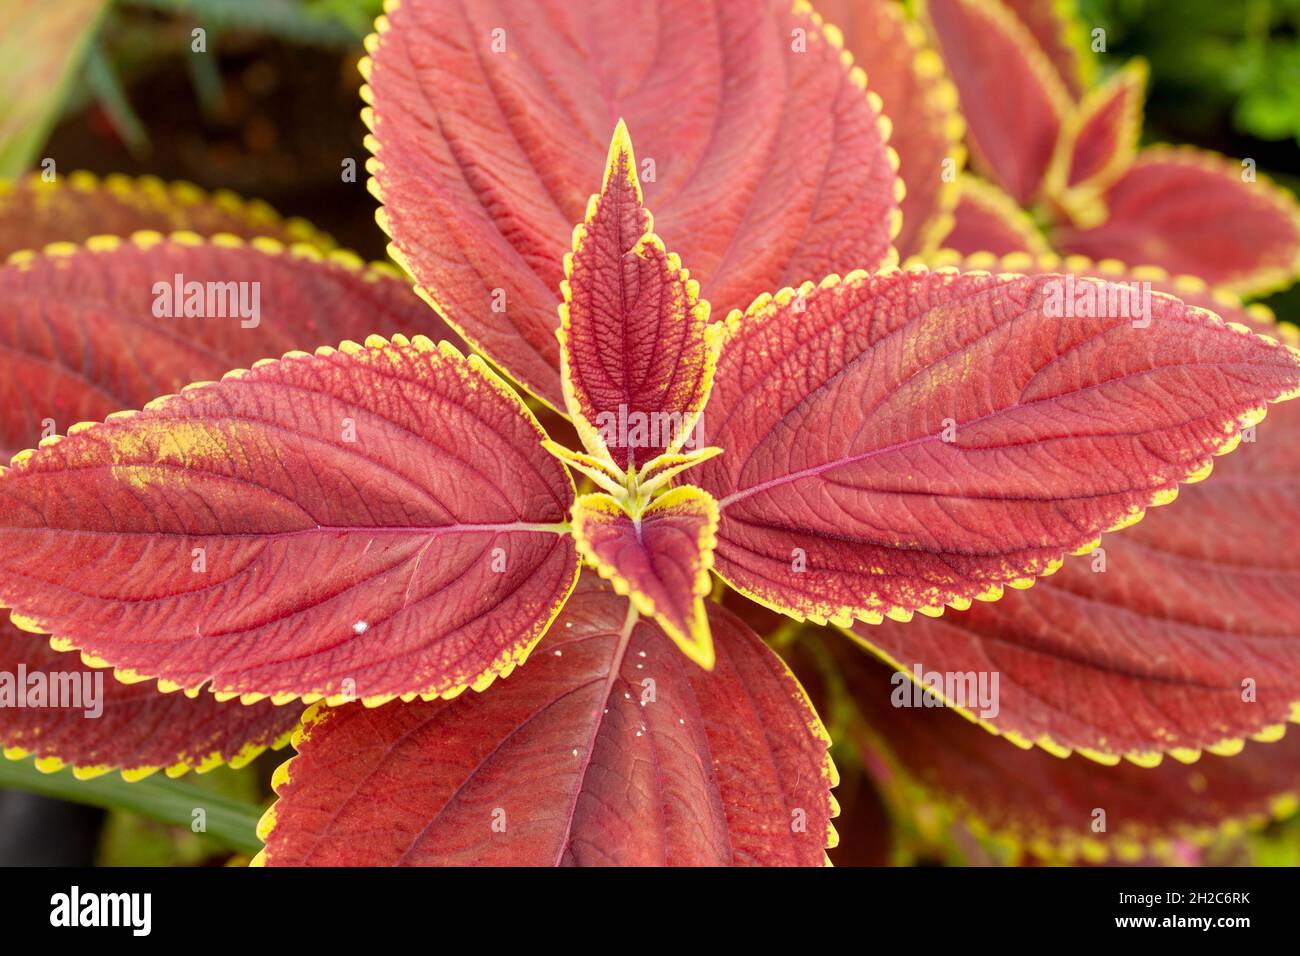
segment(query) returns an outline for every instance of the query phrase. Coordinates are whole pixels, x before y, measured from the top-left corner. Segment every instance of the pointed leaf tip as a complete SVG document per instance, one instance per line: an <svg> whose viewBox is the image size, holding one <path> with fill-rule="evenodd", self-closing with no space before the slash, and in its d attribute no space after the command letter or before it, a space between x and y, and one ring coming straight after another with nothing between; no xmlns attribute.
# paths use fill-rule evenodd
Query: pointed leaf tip
<svg viewBox="0 0 1300 956"><path fill-rule="evenodd" d="M1217 459L1210 480L1184 485L1174 506L1155 508L1129 530L1089 542L1057 572L1025 592L1010 592L1000 601L928 620L855 627L859 638L889 658L933 672L981 671L995 660L1001 688L997 711L978 716L994 729L1053 747L1086 751L1109 761L1167 752L1184 761L1205 752L1227 751L1244 739L1264 740L1298 713L1291 710L1300 697L1300 604L1293 599L1294 583L1300 575L1300 540L1293 531L1300 520L1300 402L1272 406L1231 455ZM1166 278L1153 283L1252 331L1296 342L1299 335L1230 296L1190 282ZM1152 269L1126 270L1115 264L1091 264L1088 269L1115 281L1152 273Z"/></svg>
<svg viewBox="0 0 1300 956"><path fill-rule="evenodd" d="M581 4L503 3L493 15L509 46L496 52L461 0L402 0L370 46L375 190L384 201L381 222L393 239L393 251L443 315L494 362L555 408L563 408L555 297L573 224L581 220L609 147L611 118L621 115L635 134L638 166L653 160L653 177L641 180L666 244L680 255L720 315L748 304L758 293L829 272L874 267L893 260L890 229L896 220L895 182L876 100L862 93L861 74L822 30L807 4L664 0L653 5L597 0Z"/></svg>
<svg viewBox="0 0 1300 956"><path fill-rule="evenodd" d="M766 301L739 320L719 365L710 411L710 437L727 453L698 465L692 478L720 502L716 572L746 594L797 617L845 624L993 599L1055 570L1064 554L1140 519L1146 508L1172 500L1176 485L1203 472L1206 460L1230 450L1264 404L1289 398L1300 388L1300 354L1155 291L1139 292L1132 306L1150 316L1103 304L1121 285L1072 273L1026 276L906 271L871 276ZM1069 313L1055 306L1073 288Z"/></svg>
<svg viewBox="0 0 1300 956"><path fill-rule="evenodd" d="M568 409L587 451L627 471L699 440L699 418L707 400L721 343L721 330L709 325L710 304L700 298L698 284L652 230L652 217L644 205L630 142L623 146L616 130L601 193L592 198L585 221L574 230L573 253L566 258L559 331L563 391Z"/></svg>

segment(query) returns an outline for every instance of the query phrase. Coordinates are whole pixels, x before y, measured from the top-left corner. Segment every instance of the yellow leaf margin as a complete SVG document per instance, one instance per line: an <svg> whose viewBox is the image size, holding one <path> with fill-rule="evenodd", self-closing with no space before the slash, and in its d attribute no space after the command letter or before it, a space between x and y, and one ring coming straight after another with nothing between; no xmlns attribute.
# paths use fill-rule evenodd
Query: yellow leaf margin
<svg viewBox="0 0 1300 956"><path fill-rule="evenodd" d="M248 247L269 254L284 254L338 265L363 274L368 282L404 277L389 265L378 263L368 266L353 253L336 251L325 253L305 244L288 247L270 238L257 238L247 242L231 235L219 235L208 240L192 233L174 233L166 237L154 232L139 232L126 239L113 236L94 237L82 246L71 243L54 243L44 249L45 256L69 256L83 252L107 252L127 242L146 249L164 242L190 246L210 245L234 248ZM478 354L466 356L446 340L436 344L421 334L411 339L398 333L389 340L379 335L368 336L364 345L345 340L337 349L324 345L315 350L316 357L384 350L395 347L433 353L460 366L459 373L467 382L488 386L510 402L537 434L539 444L548 440L545 431L514 389L498 376ZM395 699L452 699L468 689L482 692L499 677L505 677L524 662L558 616L577 582L581 563L575 562L571 581L561 597L517 649L504 651L481 675L440 691L418 691L400 695L377 695L360 699L367 706L376 707ZM79 647L70 637L53 635L39 618L10 609L10 620L18 629L49 637L51 648L61 652L79 651L82 662L89 667L112 670L113 677L125 685L155 680L161 693L181 691L193 698L200 693L204 685L187 687L163 678L117 667ZM325 690L303 694L290 691L245 692L209 687L219 701L238 699L245 705L267 699L279 706L299 700L308 705L321 700L338 705L352 700L346 695L329 695ZM290 351L278 359L266 358L252 364L254 369L274 362L297 361L313 357L304 351ZM28 448L14 455L7 468L0 465L0 475L23 466L37 451ZM28 269L38 253L23 250L10 256L8 264ZM145 409L163 408L177 398L177 394L160 396L146 404ZM68 436L99 426L101 422L80 422L68 427ZM236 369L223 374L222 381L236 380L246 374L247 369ZM138 410L115 412L104 421L114 421L137 415ZM41 449L63 440L65 436L55 434L40 441ZM180 392L209 387L217 383L207 381L188 384ZM570 493L576 495L572 477L565 467ZM556 526L555 534L568 533L568 527Z"/></svg>
<svg viewBox="0 0 1300 956"><path fill-rule="evenodd" d="M655 607L655 603L615 566L603 560L593 547L587 533L587 526L596 514L638 522L641 516L629 516L612 496L598 493L583 495L573 505L572 533L579 552L603 579L610 581L617 594L627 597L640 613L653 618L685 655L705 670L712 670L716 660L704 600L711 591L711 574L719 515L717 502L705 490L689 485L674 487L650 503L642 513L646 518L660 513L683 509L701 511L706 519L697 539L700 561L693 588L695 598L693 619L685 631Z"/></svg>

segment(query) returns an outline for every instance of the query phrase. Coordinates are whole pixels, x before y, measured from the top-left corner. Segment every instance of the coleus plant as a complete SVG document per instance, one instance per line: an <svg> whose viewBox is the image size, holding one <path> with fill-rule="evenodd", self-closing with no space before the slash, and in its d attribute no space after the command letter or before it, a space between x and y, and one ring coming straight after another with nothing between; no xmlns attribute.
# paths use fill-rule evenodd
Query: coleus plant
<svg viewBox="0 0 1300 956"><path fill-rule="evenodd" d="M1158 267L1170 273L1197 276L1212 285L1244 295L1259 294L1292 284L1300 261L1300 209L1292 197L1256 171L1253 159L1239 161L1188 146L1140 145L1147 66L1140 58L1117 67L1100 83L1094 81L1095 64L1105 58L1105 30L1086 27L1071 5L1045 0L926 0L920 13L954 83L967 124L966 141L976 166L988 179L962 178L955 227L944 244L961 252L1049 251Z"/></svg>
<svg viewBox="0 0 1300 956"><path fill-rule="evenodd" d="M75 648L89 665L114 668L114 733L87 732L44 710L5 734L13 756L35 750L48 769L70 761L82 774L241 763L297 724L296 701L310 702L263 828L266 863L818 863L833 838L827 735L795 680L740 616L707 599L711 578L796 620L858 628L868 639L1024 587L1172 495L1300 384L1296 351L1172 296L1156 294L1145 328L1119 316L1055 316L1046 304L1061 275L896 267L900 190L879 101L829 29L803 5L744 3L647 7L539 5L513 12L409 0L381 21L364 68L380 220L425 299L499 367L573 421L578 445L549 438L515 391L481 359L418 334L441 326L396 277L309 246L150 234L14 256L0 280L15 317L13 440L37 431L41 409L106 421L47 438L0 477L0 594L20 628L56 635L49 651L13 634L11 654L54 670ZM157 277L206 281L255 277L268 309L256 329L210 317L172 330L146 309ZM389 334L260 363L248 355L347 338L359 317ZM148 396L240 364L252 367L150 402ZM1080 736L1056 747L1104 754L1109 741ZM638 164L621 113L648 146ZM600 193L589 192L612 128ZM149 215L172 215L170 197L155 197ZM1162 748L1160 728L1145 726L1143 743ZM664 30L662 57L644 43ZM1102 292L1108 276L1076 282Z"/></svg>

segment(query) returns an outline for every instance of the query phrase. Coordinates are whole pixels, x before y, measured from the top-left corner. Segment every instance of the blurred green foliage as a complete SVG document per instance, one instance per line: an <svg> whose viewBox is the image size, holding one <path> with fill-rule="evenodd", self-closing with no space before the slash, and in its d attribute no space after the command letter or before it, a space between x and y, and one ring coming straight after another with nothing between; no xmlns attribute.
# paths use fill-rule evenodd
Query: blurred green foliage
<svg viewBox="0 0 1300 956"><path fill-rule="evenodd" d="M220 863L231 858L231 849L221 841L188 828L168 824L138 813L116 809L110 811L105 823L97 856L99 866L189 866ZM201 775L190 774L187 778L198 790L252 806L268 803L268 799L260 786L257 774L252 771L236 771L226 767L219 767L209 773Z"/></svg>
<svg viewBox="0 0 1300 956"><path fill-rule="evenodd" d="M1085 21L1107 29L1110 52L1125 57L1142 54L1151 62L1153 81L1152 120L1185 126L1226 117L1234 133L1269 141L1289 140L1300 144L1300 0L1079 0Z"/></svg>
<svg viewBox="0 0 1300 956"><path fill-rule="evenodd" d="M293 43L330 47L345 46L363 39L370 31L375 18L382 10L382 0L116 0L120 9L134 8L149 9L165 13L186 15L197 25L209 30L241 29L274 37Z"/></svg>

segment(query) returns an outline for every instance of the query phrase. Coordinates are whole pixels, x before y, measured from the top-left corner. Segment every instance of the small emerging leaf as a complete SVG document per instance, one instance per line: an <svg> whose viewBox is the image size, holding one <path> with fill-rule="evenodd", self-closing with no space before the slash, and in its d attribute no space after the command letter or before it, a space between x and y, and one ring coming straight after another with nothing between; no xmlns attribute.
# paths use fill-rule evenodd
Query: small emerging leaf
<svg viewBox="0 0 1300 956"><path fill-rule="evenodd" d="M713 667L714 655L703 598L709 593L718 512L715 500L697 487L678 486L651 503L636 519L629 516L615 499L602 493L581 496L573 507L573 532L580 552L621 595L628 595L641 613L652 616L688 657L707 670Z"/></svg>
<svg viewBox="0 0 1300 956"><path fill-rule="evenodd" d="M1107 214L1099 194L1127 170L1136 155L1142 120L1142 107L1148 70L1144 60L1134 59L1086 96L1067 120L1048 174L1048 189L1078 225L1097 225Z"/></svg>
<svg viewBox="0 0 1300 956"><path fill-rule="evenodd" d="M712 382L723 326L709 324L709 304L700 300L698 285L653 232L651 214L644 208L631 141L621 120L612 139L601 193L591 199L586 220L574 230L573 252L566 256L559 336L566 405L588 451L610 459L618 468L630 471L664 454L676 452L693 437Z"/></svg>

